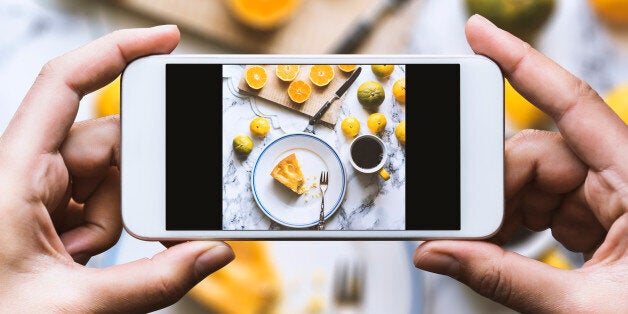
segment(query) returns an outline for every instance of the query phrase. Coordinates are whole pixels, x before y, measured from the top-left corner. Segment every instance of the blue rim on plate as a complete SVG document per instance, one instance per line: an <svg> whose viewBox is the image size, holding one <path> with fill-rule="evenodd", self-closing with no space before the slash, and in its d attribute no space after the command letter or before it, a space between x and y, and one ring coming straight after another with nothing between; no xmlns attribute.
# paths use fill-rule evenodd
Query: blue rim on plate
<svg viewBox="0 0 628 314"><path fill-rule="evenodd" d="M327 142L316 136L308 133L294 133L281 136L266 146L257 159L251 175L251 186L254 198L260 209L270 218L274 221L285 226L296 228L304 228L316 225L319 221L318 219L311 221L313 222L302 224L295 224L281 219L273 215L260 201L254 181L255 175L260 161L269 148L279 142L292 137L304 136L315 140L321 143L331 151L339 164L342 174L342 179L341 192L339 197L335 202L331 209L324 217L326 221L340 206L345 196L346 184L346 172L344 166L335 149L330 146Z"/></svg>

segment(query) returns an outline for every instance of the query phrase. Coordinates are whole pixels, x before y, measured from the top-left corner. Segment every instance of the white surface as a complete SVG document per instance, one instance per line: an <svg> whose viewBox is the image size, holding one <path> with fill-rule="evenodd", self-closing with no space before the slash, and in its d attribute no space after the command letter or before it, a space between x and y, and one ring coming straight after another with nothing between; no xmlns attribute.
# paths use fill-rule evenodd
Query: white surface
<svg viewBox="0 0 628 314"><path fill-rule="evenodd" d="M324 197L326 201L325 205L324 216L327 220L342 203L346 189L346 173L343 165L336 151L321 139L312 134L289 134L275 140L264 149L257 161L251 176L253 196L263 212L276 222L289 227L302 228L316 225L319 221L321 200L319 182L321 171L328 171L328 187ZM274 179L270 174L275 166L284 158L293 153L295 154L305 179L306 193L299 195L290 190Z"/></svg>

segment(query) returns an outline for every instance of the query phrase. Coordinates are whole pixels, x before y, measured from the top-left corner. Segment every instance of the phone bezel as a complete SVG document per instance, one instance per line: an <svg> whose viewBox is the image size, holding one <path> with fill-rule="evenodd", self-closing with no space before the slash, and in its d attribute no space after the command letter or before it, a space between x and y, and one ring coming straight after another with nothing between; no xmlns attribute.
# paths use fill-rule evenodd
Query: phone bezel
<svg viewBox="0 0 628 314"><path fill-rule="evenodd" d="M503 157L504 149L504 79L499 67L490 59L476 55L245 55L156 55L137 59L127 66L122 75L121 90L121 181L122 189L121 204L124 229L134 237L145 240L173 240L211 239L232 240L240 239L279 240L307 240L318 239L341 240L415 240L457 238L479 239L489 237L497 231L502 223L504 207ZM165 156L165 92L155 92L165 89L165 67L166 63L257 64L404 64L427 63L460 64L460 100L461 180L460 184L461 202L461 230L386 230L322 231L309 230L255 231L251 230L175 231L165 229L165 157L159 158L154 156Z"/></svg>

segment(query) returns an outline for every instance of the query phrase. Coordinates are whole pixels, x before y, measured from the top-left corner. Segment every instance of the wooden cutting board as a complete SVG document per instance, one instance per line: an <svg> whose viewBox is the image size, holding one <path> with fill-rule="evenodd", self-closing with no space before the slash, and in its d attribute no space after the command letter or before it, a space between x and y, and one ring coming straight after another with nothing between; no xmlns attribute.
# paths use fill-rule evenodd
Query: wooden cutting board
<svg viewBox="0 0 628 314"><path fill-rule="evenodd" d="M160 23L170 23L179 25L182 30L197 34L240 52L257 53L330 53L344 38L359 18L367 15L381 0L303 0L295 15L284 25L275 31L267 33L255 32L239 23L231 17L223 0L116 0L115 3L122 7L155 19ZM355 53L406 53L419 7L423 0L409 0L391 14L380 20L371 34Z"/></svg>
<svg viewBox="0 0 628 314"><path fill-rule="evenodd" d="M324 104L327 100L331 99L334 94L343 83L349 78L350 74L339 70L337 66L333 65L335 75L331 82L327 85L323 87L319 87L311 83L309 79L309 72L311 65L301 65L299 73L296 79L301 79L308 83L312 88L312 92L308 100L301 104L295 103L288 96L287 89L290 83L281 81L275 74L276 65L262 65L266 70L268 77L266 85L259 90L255 90L249 87L246 82L243 75L238 85L240 92L268 100L277 104L302 113L311 118ZM322 117L320 122L332 128L338 120L342 104L347 94L346 92L341 98L334 101L330 107ZM353 83L357 85L357 80Z"/></svg>

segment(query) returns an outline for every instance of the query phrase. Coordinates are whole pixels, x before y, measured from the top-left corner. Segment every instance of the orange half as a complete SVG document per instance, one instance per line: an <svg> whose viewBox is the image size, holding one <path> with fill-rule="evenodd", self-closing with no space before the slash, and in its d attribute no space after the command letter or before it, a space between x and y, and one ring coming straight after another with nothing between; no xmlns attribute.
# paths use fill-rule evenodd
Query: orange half
<svg viewBox="0 0 628 314"><path fill-rule="evenodd" d="M254 89L260 89L265 86L268 77L266 71L262 66L258 65L253 65L246 70L245 76L245 80L248 86Z"/></svg>
<svg viewBox="0 0 628 314"><path fill-rule="evenodd" d="M357 65L345 64L340 64L342 65L338 65L338 67L341 71L346 72L351 72L357 68Z"/></svg>
<svg viewBox="0 0 628 314"><path fill-rule="evenodd" d="M299 65L277 65L276 70L276 74L279 79L283 81L291 81L295 79L299 73L300 67Z"/></svg>
<svg viewBox="0 0 628 314"><path fill-rule="evenodd" d="M320 86L326 86L334 77L334 71L331 65L313 65L310 69L309 77L313 84Z"/></svg>
<svg viewBox="0 0 628 314"><path fill-rule="evenodd" d="M302 80L298 80L291 82L288 88L288 94L291 100L298 104L305 102L309 97L311 93L311 88L309 84Z"/></svg>

